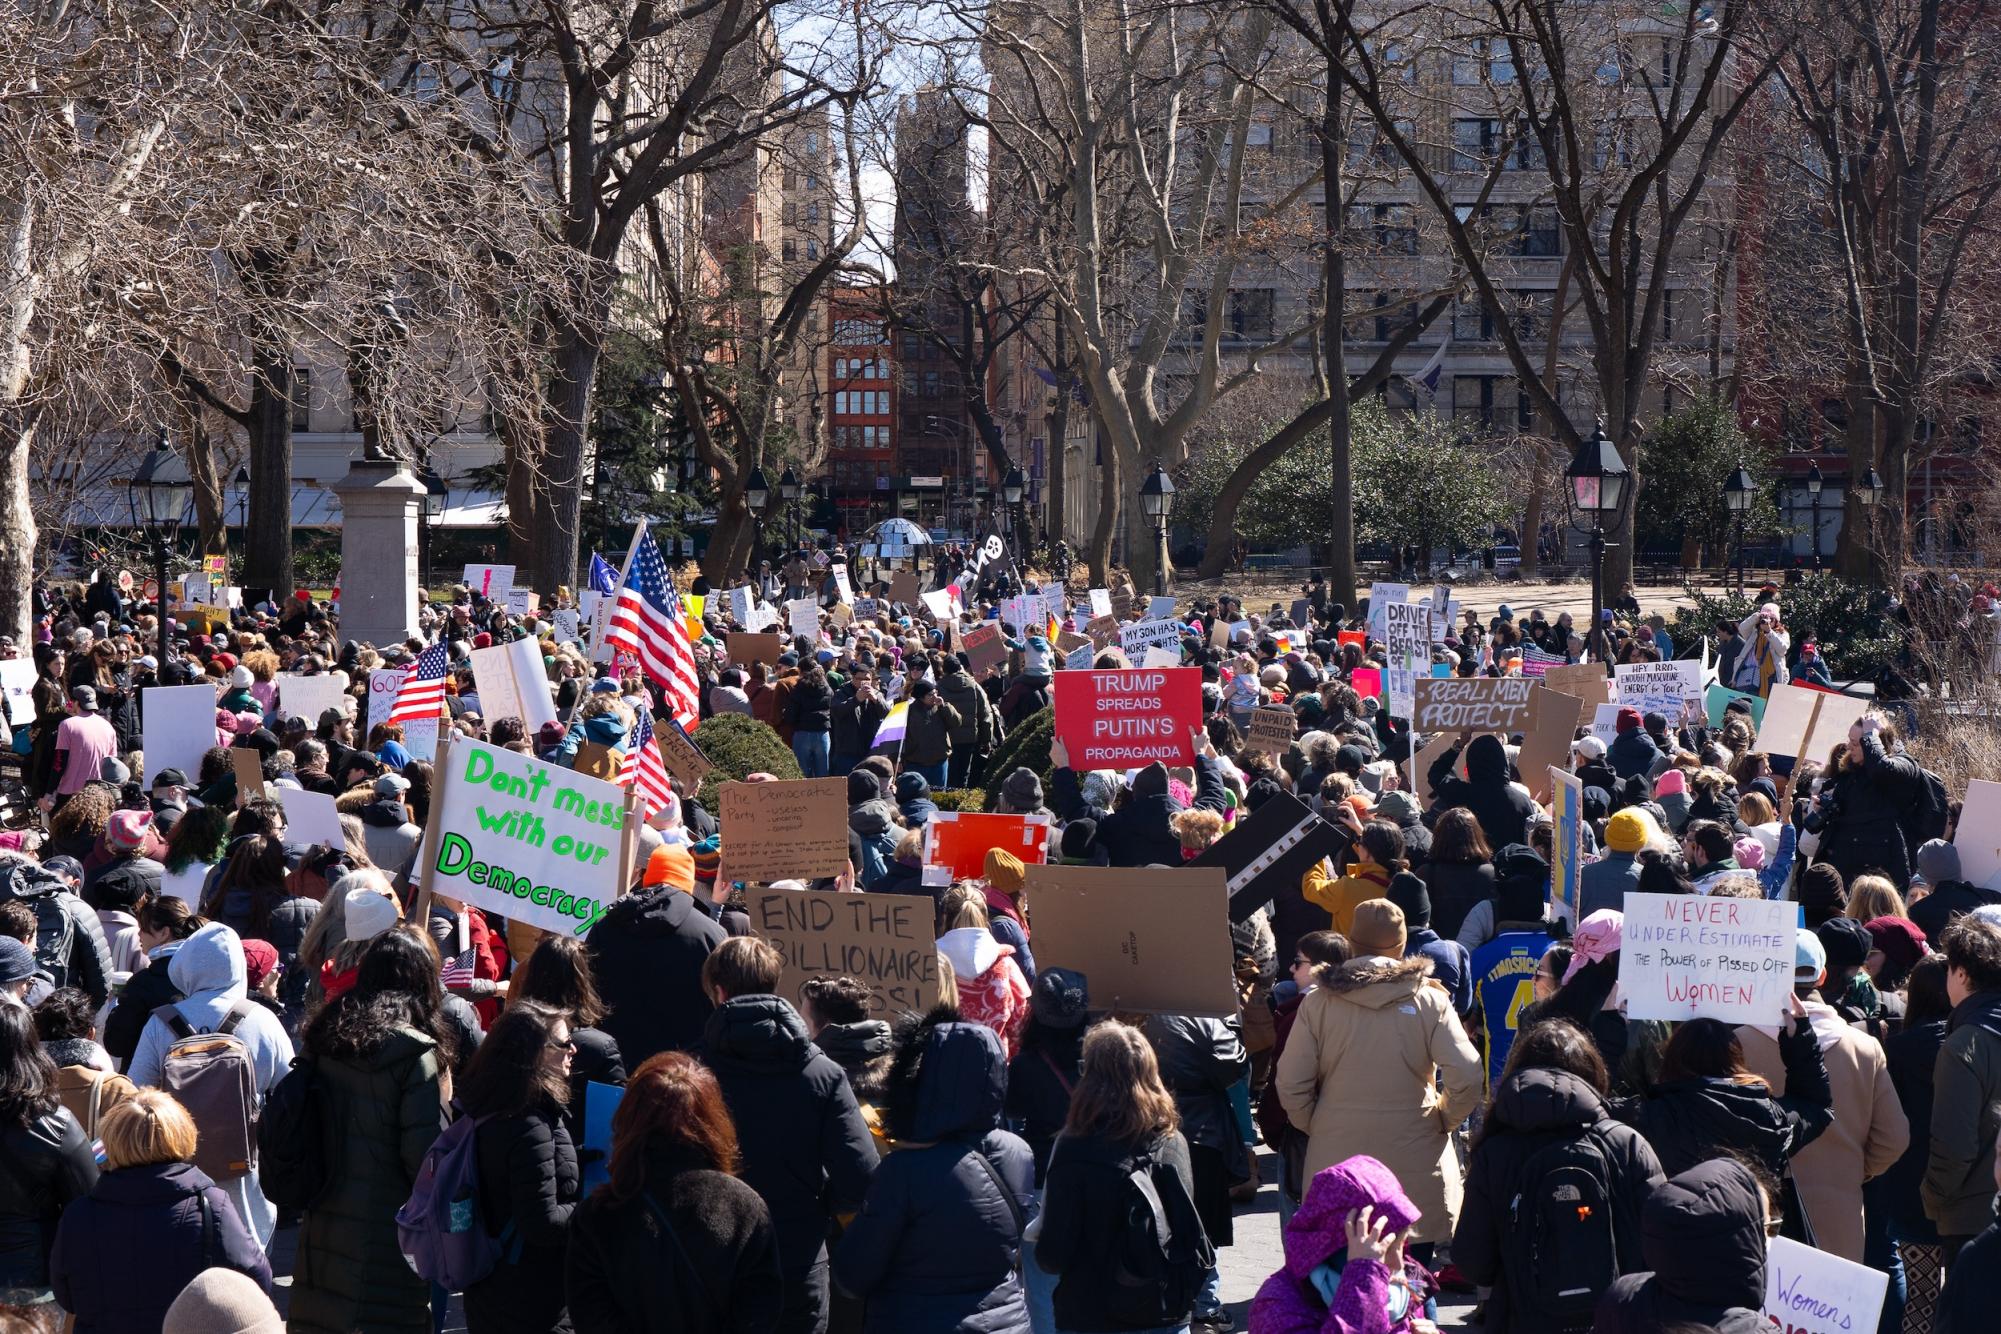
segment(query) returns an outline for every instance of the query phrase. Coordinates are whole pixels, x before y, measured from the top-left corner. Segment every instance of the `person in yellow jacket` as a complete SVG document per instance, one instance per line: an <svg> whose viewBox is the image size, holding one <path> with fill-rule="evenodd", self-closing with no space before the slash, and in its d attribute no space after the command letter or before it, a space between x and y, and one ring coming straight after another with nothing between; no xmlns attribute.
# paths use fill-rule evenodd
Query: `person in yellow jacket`
<svg viewBox="0 0 2001 1334"><path fill-rule="evenodd" d="M1405 867L1403 835L1396 825L1374 819L1361 827L1355 859L1340 878L1331 878L1317 866L1302 881L1302 896L1330 913L1333 929L1347 935L1352 933L1355 907L1366 900L1384 897L1391 879Z"/></svg>

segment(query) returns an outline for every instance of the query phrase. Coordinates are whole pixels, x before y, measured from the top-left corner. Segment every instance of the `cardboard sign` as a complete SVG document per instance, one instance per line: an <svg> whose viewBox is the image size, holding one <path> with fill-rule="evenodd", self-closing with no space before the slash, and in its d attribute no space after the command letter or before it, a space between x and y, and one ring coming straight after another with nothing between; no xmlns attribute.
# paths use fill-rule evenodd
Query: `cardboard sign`
<svg viewBox="0 0 2001 1334"><path fill-rule="evenodd" d="M1120 640L1121 631L1117 619L1107 614L1089 618L1084 627L1084 632L1097 646L1102 647Z"/></svg>
<svg viewBox="0 0 2001 1334"><path fill-rule="evenodd" d="M796 637L803 637L816 642L820 633L820 610L817 602L813 597L789 600L785 605L790 633Z"/></svg>
<svg viewBox="0 0 2001 1334"><path fill-rule="evenodd" d="M469 564L464 567L463 582L476 594L492 601L503 601L514 584L516 571L515 565L481 564Z"/></svg>
<svg viewBox="0 0 2001 1334"><path fill-rule="evenodd" d="M1082 645L1076 646L1067 651L1062 670L1071 671L1092 669L1098 649L1087 639Z"/></svg>
<svg viewBox="0 0 2001 1334"><path fill-rule="evenodd" d="M1774 1237L1768 1242L1766 1260L1766 1289L1762 1313L1774 1323L1775 1334L1865 1334L1878 1328L1889 1276L1884 1272L1783 1237Z"/></svg>
<svg viewBox="0 0 2001 1334"><path fill-rule="evenodd" d="M1309 598L1298 598L1293 600L1289 612L1289 618L1295 626L1303 628L1311 626L1313 611L1313 604Z"/></svg>
<svg viewBox="0 0 2001 1334"><path fill-rule="evenodd" d="M728 783L721 788L722 845L732 879L763 884L784 879L813 879L841 875L848 867L846 779L831 778L760 783Z"/></svg>
<svg viewBox="0 0 2001 1334"><path fill-rule="evenodd" d="M1614 669L1621 706L1637 708L1643 716L1649 712L1660 712L1671 720L1679 720L1685 715L1688 702L1701 700L1703 693L1700 663L1693 661L1677 661L1617 665Z"/></svg>
<svg viewBox="0 0 2001 1334"><path fill-rule="evenodd" d="M307 791L283 785L276 785L270 790L284 811L288 843L303 846L321 845L337 850L345 848L345 838L334 795Z"/></svg>
<svg viewBox="0 0 2001 1334"><path fill-rule="evenodd" d="M1799 905L1791 902L1629 892L1625 896L1620 982L1629 1018L1681 1021L1704 1016L1732 1024L1772 1025L1780 1021L1792 992Z"/></svg>
<svg viewBox="0 0 2001 1334"><path fill-rule="evenodd" d="M1424 604L1390 604L1383 609L1386 626L1387 668L1383 678L1385 704L1392 717L1410 718L1415 710L1415 686L1419 662L1429 660L1430 620L1428 607Z"/></svg>
<svg viewBox="0 0 2001 1334"><path fill-rule="evenodd" d="M1823 694L1811 729L1799 753L1802 758L1825 762L1835 746L1846 744L1849 731L1868 711L1871 700L1852 696Z"/></svg>
<svg viewBox="0 0 2001 1334"><path fill-rule="evenodd" d="M572 761L572 771L610 783L616 783L623 766L624 751L586 740L580 742Z"/></svg>
<svg viewBox="0 0 2001 1334"><path fill-rule="evenodd" d="M1603 669L1602 664L1592 663L1551 665L1544 670L1541 680L1549 688L1584 699L1587 703L1598 704L1613 702L1612 682Z"/></svg>
<svg viewBox="0 0 2001 1334"><path fill-rule="evenodd" d="M1060 631L1053 646L1058 651L1068 655L1080 649L1091 649L1096 647L1088 636L1067 631Z"/></svg>
<svg viewBox="0 0 2001 1334"><path fill-rule="evenodd" d="M1154 647L1170 647L1175 650L1177 663L1184 627L1172 620L1146 620L1119 627L1120 645L1130 658L1140 661L1147 649Z"/></svg>
<svg viewBox="0 0 2001 1334"><path fill-rule="evenodd" d="M1553 765L1547 770L1553 823L1551 878L1551 900L1559 915L1574 929L1580 920L1581 878L1583 867L1582 811L1583 787L1579 778Z"/></svg>
<svg viewBox="0 0 2001 1334"><path fill-rule="evenodd" d="M924 859L927 883L932 883L931 870L943 871L942 883L957 879L978 879L984 877L986 854L993 849L1007 850L1028 866L1046 863L1051 823L1047 816L940 811L927 820L924 830Z"/></svg>
<svg viewBox="0 0 2001 1334"><path fill-rule="evenodd" d="M1821 692L1784 684L1774 684L1766 704L1763 722L1759 726L1756 749L1770 755L1800 757L1824 696Z"/></svg>
<svg viewBox="0 0 2001 1334"><path fill-rule="evenodd" d="M1001 627L994 622L985 622L964 632L960 638L974 676L980 676L1003 665L1007 661L1008 648Z"/></svg>
<svg viewBox="0 0 2001 1334"><path fill-rule="evenodd" d="M1122 622L1130 617L1136 596L1127 588L1112 592L1110 613L1114 618Z"/></svg>
<svg viewBox="0 0 2001 1334"><path fill-rule="evenodd" d="M677 720L671 718L655 725L654 734L664 767L671 776L680 781L686 791L692 794L715 768Z"/></svg>
<svg viewBox="0 0 2001 1334"><path fill-rule="evenodd" d="M1237 1013L1226 875L1221 867L1186 867L1174 869L1041 866L1027 868L1027 896L1034 913L1035 945L1039 967L1062 966L1081 972L1089 979L1092 1006L1108 1010L1227 1017Z"/></svg>
<svg viewBox="0 0 2001 1334"><path fill-rule="evenodd" d="M1256 811L1240 817L1236 825L1188 865L1221 868L1226 876L1230 921L1243 922L1285 887L1296 891L1308 868L1323 858L1339 858L1353 840L1346 830L1320 817L1295 794L1281 793L1261 803Z"/></svg>
<svg viewBox="0 0 2001 1334"><path fill-rule="evenodd" d="M1420 732L1463 731L1512 733L1527 730L1532 716L1535 682L1521 678L1423 678L1416 680L1414 729Z"/></svg>
<svg viewBox="0 0 2001 1334"><path fill-rule="evenodd" d="M1263 706L1252 711L1243 749L1248 752L1283 754L1289 749L1297 731L1297 717L1289 706Z"/></svg>
<svg viewBox="0 0 2001 1334"><path fill-rule="evenodd" d="M726 652L730 663L745 666L759 661L774 666L784 651L783 639L780 635L766 633L728 632L726 636Z"/></svg>
<svg viewBox="0 0 2001 1334"><path fill-rule="evenodd" d="M928 896L763 889L749 892L746 905L753 932L773 944L785 959L779 992L803 1010L802 986L815 977L854 976L870 985L871 1016L893 1021L903 1013L926 1013L939 1001L940 985L932 903ZM728 868L734 876L740 863L731 855Z"/></svg>
<svg viewBox="0 0 2001 1334"><path fill-rule="evenodd" d="M1181 666L1183 656L1177 649L1156 645L1147 647L1139 665L1146 668L1169 668Z"/></svg>
<svg viewBox="0 0 2001 1334"><path fill-rule="evenodd" d="M264 782L260 755L253 747L237 746L229 751L236 787L236 803L239 808L249 800L264 795Z"/></svg>
<svg viewBox="0 0 2001 1334"><path fill-rule="evenodd" d="M1408 603L1410 587L1405 583L1379 581L1372 584L1369 596L1368 630L1378 640L1387 640L1387 607L1393 604L1400 605Z"/></svg>
<svg viewBox="0 0 2001 1334"><path fill-rule="evenodd" d="M1194 753L1191 732L1201 724L1201 672L1199 668L1092 670L1066 676L1055 690L1055 732L1067 749L1075 770L1138 768L1157 761L1170 766L1192 764Z"/></svg>
<svg viewBox="0 0 2001 1334"><path fill-rule="evenodd" d="M1968 782L1961 817L1955 829L1954 847L1959 851L1962 877L1974 886L2001 890L2001 782L1973 778Z"/></svg>
<svg viewBox="0 0 2001 1334"><path fill-rule="evenodd" d="M1518 753L1517 770L1535 798L1540 801L1551 796L1546 769L1567 767L1577 727L1587 711L1583 700L1544 688L1535 692L1535 712L1532 724Z"/></svg>
<svg viewBox="0 0 2001 1334"><path fill-rule="evenodd" d="M197 781L203 756L217 744L216 712L218 699L213 685L199 684L184 686L142 688L141 699L143 716L142 745L148 775L157 774L166 768L177 768Z"/></svg>
<svg viewBox="0 0 2001 1334"><path fill-rule="evenodd" d="M1228 648L1230 640L1230 630L1228 622L1219 617L1211 623L1207 639L1210 646L1220 649Z"/></svg>
<svg viewBox="0 0 2001 1334"><path fill-rule="evenodd" d="M890 582L890 598L892 602L907 605L915 603L919 593L917 577L913 571L899 570L893 573Z"/></svg>

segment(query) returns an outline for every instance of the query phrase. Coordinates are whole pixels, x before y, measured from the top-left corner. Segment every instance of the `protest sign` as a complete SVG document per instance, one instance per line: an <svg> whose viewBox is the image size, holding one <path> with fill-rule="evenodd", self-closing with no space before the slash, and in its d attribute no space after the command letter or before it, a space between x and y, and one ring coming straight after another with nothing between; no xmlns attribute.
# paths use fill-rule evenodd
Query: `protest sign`
<svg viewBox="0 0 2001 1334"><path fill-rule="evenodd" d="M1383 679L1385 703L1392 717L1411 718L1415 708L1415 683L1418 663L1427 657L1430 639L1429 613L1426 604L1389 604L1384 608L1388 664Z"/></svg>
<svg viewBox="0 0 2001 1334"><path fill-rule="evenodd" d="M1165 667L1177 667L1181 665L1182 656L1178 649L1157 645L1153 645L1146 648L1139 665L1146 668Z"/></svg>
<svg viewBox="0 0 2001 1334"><path fill-rule="evenodd" d="M786 601L789 633L795 637L804 637L811 641L817 641L820 634L820 609L815 598L807 597Z"/></svg>
<svg viewBox="0 0 2001 1334"><path fill-rule="evenodd" d="M1148 600L1147 615L1148 619L1173 619L1176 607L1176 599L1171 596L1150 596Z"/></svg>
<svg viewBox="0 0 2001 1334"><path fill-rule="evenodd" d="M514 660L507 643L472 650L469 656L481 715L488 722L510 718L521 719L531 737L536 727L527 725L521 690L516 680Z"/></svg>
<svg viewBox="0 0 2001 1334"><path fill-rule="evenodd" d="M1118 640L1121 632L1116 618L1108 616L1093 617L1084 625L1084 633L1090 637L1094 644L1103 647Z"/></svg>
<svg viewBox="0 0 2001 1334"><path fill-rule="evenodd" d="M689 793L693 794L707 775L716 769L677 720L670 718L656 725L654 734L664 766L672 777L679 780Z"/></svg>
<svg viewBox="0 0 2001 1334"><path fill-rule="evenodd" d="M1350 684L1359 698L1381 698L1383 671L1378 668L1355 668L1350 674Z"/></svg>
<svg viewBox="0 0 2001 1334"><path fill-rule="evenodd" d="M579 641L582 627L582 619L579 610L574 608L557 608L552 614L552 624L559 642L574 643Z"/></svg>
<svg viewBox="0 0 2001 1334"><path fill-rule="evenodd" d="M1093 617L1111 615L1113 611L1113 603L1109 590L1101 588L1093 588L1088 591L1089 607Z"/></svg>
<svg viewBox="0 0 2001 1334"><path fill-rule="evenodd" d="M728 590L729 614L736 623L749 629L759 628L753 624L754 609L756 600L752 589L748 584Z"/></svg>
<svg viewBox="0 0 2001 1334"><path fill-rule="evenodd" d="M918 579L913 571L899 570L893 573L890 582L890 598L892 602L907 605L916 603L919 592Z"/></svg>
<svg viewBox="0 0 2001 1334"><path fill-rule="evenodd" d="M1112 592L1110 614L1120 621L1125 621L1131 615L1136 597L1129 586Z"/></svg>
<svg viewBox="0 0 2001 1334"><path fill-rule="evenodd" d="M177 768L194 780L199 775L203 756L217 744L217 693L212 685L198 685L142 688L141 696L143 716L142 741L147 773L154 776L166 768Z"/></svg>
<svg viewBox="0 0 2001 1334"><path fill-rule="evenodd" d="M515 587L508 590L503 600L507 611L516 617L525 617L536 611L539 606L539 595L532 589Z"/></svg>
<svg viewBox="0 0 2001 1334"><path fill-rule="evenodd" d="M862 620L868 620L880 615L886 610L885 605L881 599L874 597L865 597L856 599L854 606L855 617Z"/></svg>
<svg viewBox="0 0 2001 1334"><path fill-rule="evenodd" d="M1430 619L1432 640L1443 640L1459 617L1463 604L1456 600L1447 601L1442 611L1434 602Z"/></svg>
<svg viewBox="0 0 2001 1334"><path fill-rule="evenodd" d="M1191 732L1201 725L1201 670L1197 668L1096 670L1066 676L1055 690L1055 733L1068 750L1072 767L1077 770L1140 768L1155 761L1170 765L1192 764L1194 753Z"/></svg>
<svg viewBox="0 0 2001 1334"><path fill-rule="evenodd" d="M1027 900L1034 904L1036 961L1040 967L1061 966L1083 973L1088 979L1094 1009L1227 1017L1237 1012L1225 870L1218 866L1168 869L1040 866L1027 868Z"/></svg>
<svg viewBox="0 0 2001 1334"><path fill-rule="evenodd" d="M597 742L585 740L579 743L570 762L572 771L609 782L617 782L622 769L624 752Z"/></svg>
<svg viewBox="0 0 2001 1334"><path fill-rule="evenodd" d="M960 638L974 676L980 676L1003 665L1007 661L1008 647L1000 625L994 622L985 622L963 632Z"/></svg>
<svg viewBox="0 0 2001 1334"><path fill-rule="evenodd" d="M1044 585L1040 590L1040 595L1044 601L1046 614L1060 622L1065 619L1067 612L1067 597L1066 590L1062 584L1053 582Z"/></svg>
<svg viewBox="0 0 2001 1334"><path fill-rule="evenodd" d="M1535 798L1540 801L1550 796L1546 768L1567 768L1577 727L1587 711L1584 701L1546 688L1537 689L1533 695L1534 713L1517 758L1517 770Z"/></svg>
<svg viewBox="0 0 2001 1334"><path fill-rule="evenodd" d="M1002 621L1012 626L1022 635L1043 632L1046 628L1044 616L1046 609L1042 597L1035 595L1008 597L1002 601L1000 609Z"/></svg>
<svg viewBox="0 0 2001 1334"><path fill-rule="evenodd" d="M852 604L854 600L853 589L849 578L848 567L844 562L832 564L831 574L835 583L839 600L843 603Z"/></svg>
<svg viewBox="0 0 2001 1334"><path fill-rule="evenodd" d="M1868 712L1871 700L1843 695L1823 695L1814 722L1800 751L1801 758L1824 763L1835 747L1846 743L1850 729Z"/></svg>
<svg viewBox="0 0 2001 1334"><path fill-rule="evenodd" d="M279 712L286 716L302 718L311 726L316 726L321 713L326 709L340 706L344 697L340 679L328 674L304 675L292 673L279 673L276 678Z"/></svg>
<svg viewBox="0 0 2001 1334"><path fill-rule="evenodd" d="M777 948L784 960L779 992L803 1010L802 986L814 977L853 976L870 986L871 1016L893 1020L903 1013L926 1013L939 1001L940 989L932 903L928 896L763 889L749 892L746 905L753 932ZM738 863L732 850L728 870L736 875Z"/></svg>
<svg viewBox="0 0 2001 1334"><path fill-rule="evenodd" d="M1129 657L1139 660L1147 648L1158 646L1175 648L1177 660L1184 627L1175 621L1154 619L1121 626L1119 632L1121 646Z"/></svg>
<svg viewBox="0 0 2001 1334"><path fill-rule="evenodd" d="M1614 702L1611 679L1606 674L1601 663L1580 663L1548 666L1540 678L1547 687L1582 699L1591 704Z"/></svg>
<svg viewBox="0 0 2001 1334"><path fill-rule="evenodd" d="M1289 706L1265 706L1255 709L1251 714L1244 746L1245 751L1283 754L1288 750L1296 734L1296 716Z"/></svg>
<svg viewBox="0 0 2001 1334"><path fill-rule="evenodd" d="M766 633L727 632L725 645L728 658L731 663L747 667L751 663L761 662L774 666L784 651L784 644L781 635Z"/></svg>
<svg viewBox="0 0 2001 1334"><path fill-rule="evenodd" d="M958 601L949 590L936 590L921 594L920 600L925 612L938 624L942 626L955 619L959 611Z"/></svg>
<svg viewBox="0 0 2001 1334"><path fill-rule="evenodd" d="M1337 647L1344 647L1351 644L1360 649L1366 650L1368 639L1368 632L1360 630L1342 630L1337 632Z"/></svg>
<svg viewBox="0 0 2001 1334"><path fill-rule="evenodd" d="M2001 782L1973 779L1968 782L1961 815L1955 831L1954 845L1960 856L1962 878L1974 886L1989 889L2001 889Z"/></svg>
<svg viewBox="0 0 2001 1334"><path fill-rule="evenodd" d="M628 793L615 785L481 742L457 738L439 747L438 778L420 862L422 880L415 915L421 922L433 892L543 930L582 938L626 885L638 811Z"/></svg>
<svg viewBox="0 0 2001 1334"><path fill-rule="evenodd" d="M1774 1323L1774 1334L1865 1334L1878 1328L1889 1274L1785 1237L1773 1237L1767 1245L1763 1315Z"/></svg>
<svg viewBox="0 0 2001 1334"><path fill-rule="evenodd" d="M1665 662L1618 664L1614 669L1621 705L1638 709L1641 713L1660 712L1672 721L1678 721L1686 715L1688 702L1701 700L1703 692L1700 663L1689 660L1676 660Z"/></svg>
<svg viewBox="0 0 2001 1334"><path fill-rule="evenodd" d="M1769 755L1800 756L1824 695L1819 692L1786 684L1773 684L1760 725L1756 749Z"/></svg>
<svg viewBox="0 0 2001 1334"><path fill-rule="evenodd" d="M609 1180L609 1165L612 1140L612 1120L625 1092L624 1087L587 1080L585 1087L581 1149L589 1151L578 1155L581 1193L587 1195Z"/></svg>
<svg viewBox="0 0 2001 1334"><path fill-rule="evenodd" d="M1459 744L1459 734L1455 732L1439 732L1418 751L1412 763L1412 771L1418 783L1427 784L1431 767L1444 753ZM1464 778L1465 772L1464 758L1462 754L1456 767L1459 775Z"/></svg>
<svg viewBox="0 0 2001 1334"><path fill-rule="evenodd" d="M1582 811L1583 790L1581 780L1562 769L1550 767L1547 772L1551 799L1553 826L1551 877L1551 900L1558 914L1574 929L1580 920L1581 880L1583 866Z"/></svg>
<svg viewBox="0 0 2001 1334"><path fill-rule="evenodd" d="M387 719L406 674L403 670L395 668L374 669L370 674L368 703L364 736Z"/></svg>
<svg viewBox="0 0 2001 1334"><path fill-rule="evenodd" d="M1686 1020L1704 1016L1728 1023L1775 1024L1784 1016L1792 990L1799 906L1794 902L1628 892L1625 897L1620 978L1628 1019Z"/></svg>
<svg viewBox="0 0 2001 1334"><path fill-rule="evenodd" d="M236 804L239 808L251 799L263 797L265 788L260 755L253 747L239 746L229 750L236 790Z"/></svg>
<svg viewBox="0 0 2001 1334"><path fill-rule="evenodd" d="M308 791L283 785L275 785L272 792L285 814L286 843L302 846L321 845L341 851L346 845L334 795Z"/></svg>
<svg viewBox="0 0 2001 1334"><path fill-rule="evenodd" d="M1423 678L1415 682L1416 715L1413 729L1426 733L1441 731L1487 731L1510 733L1526 730L1531 719L1534 682L1523 678Z"/></svg>
<svg viewBox="0 0 2001 1334"><path fill-rule="evenodd" d="M1071 654L1081 648L1089 649L1094 647L1093 642L1088 636L1067 631L1059 631L1053 647L1066 655Z"/></svg>
<svg viewBox="0 0 2001 1334"><path fill-rule="evenodd" d="M1287 618L1296 626L1304 628L1309 626L1312 620L1313 604L1309 598L1297 598L1292 601Z"/></svg>
<svg viewBox="0 0 2001 1334"><path fill-rule="evenodd" d="M846 778L725 784L721 790L721 833L732 879L761 884L783 879L811 879L841 875L848 867Z"/></svg>
<svg viewBox="0 0 2001 1334"><path fill-rule="evenodd" d="M4 698L9 723L16 728L27 726L35 720L32 692L36 677L35 663L27 657L0 661L0 697Z"/></svg>
<svg viewBox="0 0 2001 1334"><path fill-rule="evenodd" d="M1707 686L1703 700L1697 711L1699 717L1705 718L1712 727L1720 726L1724 715L1733 700L1744 700L1749 708L1753 724L1761 724L1766 708L1766 701L1758 695L1734 690L1718 684L1712 683Z"/></svg>
<svg viewBox="0 0 2001 1334"><path fill-rule="evenodd" d="M1242 923L1282 890L1296 892L1307 869L1323 858L1339 859L1353 840L1347 831L1320 817L1295 795L1281 792L1262 802L1254 812L1241 816L1232 828L1188 865L1220 868L1225 872L1231 922Z"/></svg>
<svg viewBox="0 0 2001 1334"><path fill-rule="evenodd" d="M1369 595L1368 629L1370 634L1378 640L1387 640L1386 609L1391 605L1402 605L1409 601L1409 585L1405 583L1378 581L1372 584Z"/></svg>
<svg viewBox="0 0 2001 1334"><path fill-rule="evenodd" d="M589 610L591 649L591 661L600 664L609 663L613 656L613 650L607 640L612 615L617 602L613 596L590 593L591 603Z"/></svg>
<svg viewBox="0 0 2001 1334"><path fill-rule="evenodd" d="M467 564L464 568L463 582L475 593L490 600L498 602L504 600L507 593L514 585L516 566L509 564Z"/></svg>
<svg viewBox="0 0 2001 1334"><path fill-rule="evenodd" d="M1066 653L1063 670L1069 671L1090 669L1093 665L1097 651L1097 647L1087 639L1083 644L1071 647Z"/></svg>
<svg viewBox="0 0 2001 1334"><path fill-rule="evenodd" d="M1012 814L941 811L933 815L924 826L924 863L927 874L934 869L944 873L944 884L954 879L977 879L984 876L986 854L993 849L1005 850L1030 866L1046 862L1050 830L1050 817Z"/></svg>
<svg viewBox="0 0 2001 1334"><path fill-rule="evenodd" d="M1229 623L1219 617L1211 623L1207 639L1209 645L1219 649L1228 648L1230 640Z"/></svg>
<svg viewBox="0 0 2001 1334"><path fill-rule="evenodd" d="M1251 626L1249 620L1240 620L1229 623L1229 636L1232 643L1247 641L1251 632Z"/></svg>
<svg viewBox="0 0 2001 1334"><path fill-rule="evenodd" d="M1589 726L1591 735L1601 740L1609 747L1617 736L1617 716L1623 706L1615 703L1599 703L1594 705L1586 703L1593 711Z"/></svg>

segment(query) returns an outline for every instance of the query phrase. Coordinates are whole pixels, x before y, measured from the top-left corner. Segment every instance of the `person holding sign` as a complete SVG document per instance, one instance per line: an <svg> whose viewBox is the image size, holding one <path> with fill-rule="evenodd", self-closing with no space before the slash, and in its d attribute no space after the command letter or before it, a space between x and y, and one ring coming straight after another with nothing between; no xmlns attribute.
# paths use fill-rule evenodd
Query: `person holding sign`
<svg viewBox="0 0 2001 1334"><path fill-rule="evenodd" d="M1642 1208L1640 1222L1642 1272L1624 1274L1615 1281L1597 1308L1593 1334L1665 1334L1669 1331L1713 1331L1717 1334L1772 1334L1773 1325L1762 1312L1766 1293L1766 1244L1776 1202L1758 1176L1740 1162L1726 1157L1702 1163L1655 1189Z"/></svg>
<svg viewBox="0 0 2001 1334"><path fill-rule="evenodd" d="M1922 767L1903 753L1894 725L1871 712L1850 727L1846 744L1828 773L1805 823L1806 832L1821 834L1815 862L1833 865L1846 885L1864 873L1885 874L1900 892L1908 892L1914 855L1925 839L1937 837L1943 828L1923 826L1921 807L1928 804L1928 779Z"/></svg>

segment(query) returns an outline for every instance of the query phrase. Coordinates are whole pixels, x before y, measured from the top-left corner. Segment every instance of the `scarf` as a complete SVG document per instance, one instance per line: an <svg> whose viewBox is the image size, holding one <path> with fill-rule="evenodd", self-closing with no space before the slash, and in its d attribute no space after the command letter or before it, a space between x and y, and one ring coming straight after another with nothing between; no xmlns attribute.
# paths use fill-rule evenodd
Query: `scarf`
<svg viewBox="0 0 2001 1334"><path fill-rule="evenodd" d="M1768 698L1778 669L1772 649L1772 637L1770 631L1761 629L1757 633L1753 649L1756 665L1755 689L1760 696Z"/></svg>

